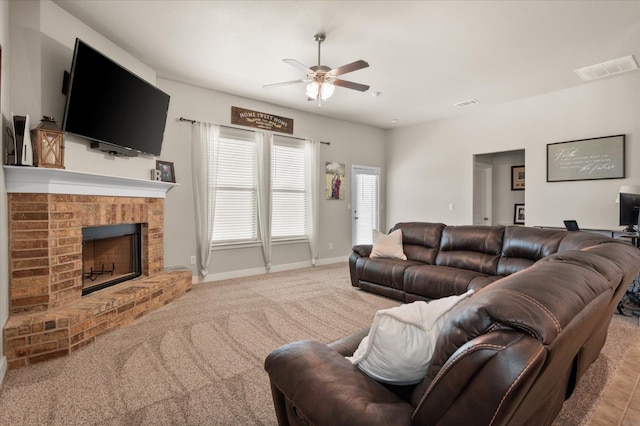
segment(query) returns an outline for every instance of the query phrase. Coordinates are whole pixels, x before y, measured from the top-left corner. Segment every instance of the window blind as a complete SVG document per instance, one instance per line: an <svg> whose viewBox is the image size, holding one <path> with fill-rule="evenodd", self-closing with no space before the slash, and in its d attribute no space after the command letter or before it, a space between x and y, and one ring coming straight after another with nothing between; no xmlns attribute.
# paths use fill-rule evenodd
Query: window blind
<svg viewBox="0 0 640 426"><path fill-rule="evenodd" d="M305 175L307 166L305 160L305 141L294 141L283 138L275 137L272 149L271 161L272 209L272 222L271 233L273 240L277 238L308 237L308 200L309 194L306 185Z"/></svg>
<svg viewBox="0 0 640 426"><path fill-rule="evenodd" d="M256 174L256 143L252 139L254 135L246 132L228 131L221 134L218 152L218 171L213 229L213 239L214 243L250 241L257 241ZM214 184L210 181L210 187Z"/></svg>
<svg viewBox="0 0 640 426"><path fill-rule="evenodd" d="M356 244L372 244L372 230L378 226L378 194L379 176L376 174L366 174L360 169L356 175L357 195L357 208L356 235Z"/></svg>

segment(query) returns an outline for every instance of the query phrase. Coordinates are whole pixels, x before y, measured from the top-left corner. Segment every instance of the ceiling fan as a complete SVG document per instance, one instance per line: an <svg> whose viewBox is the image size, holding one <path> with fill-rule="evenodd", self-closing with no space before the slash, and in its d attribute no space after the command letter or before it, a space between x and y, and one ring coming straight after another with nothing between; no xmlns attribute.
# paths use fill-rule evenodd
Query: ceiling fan
<svg viewBox="0 0 640 426"><path fill-rule="evenodd" d="M366 61L360 60L332 69L327 66L321 65L321 44L326 40L326 35L322 33L314 35L314 39L318 44L318 65L309 67L294 59L283 59L284 62L305 72L307 78L298 80L284 82L265 85L263 87L267 88L302 83L309 83L306 87L307 100L318 100L318 106L321 106L321 102L327 100L333 93L336 86L357 90L363 92L369 89L370 86L337 78L338 76L368 67L369 65Z"/></svg>

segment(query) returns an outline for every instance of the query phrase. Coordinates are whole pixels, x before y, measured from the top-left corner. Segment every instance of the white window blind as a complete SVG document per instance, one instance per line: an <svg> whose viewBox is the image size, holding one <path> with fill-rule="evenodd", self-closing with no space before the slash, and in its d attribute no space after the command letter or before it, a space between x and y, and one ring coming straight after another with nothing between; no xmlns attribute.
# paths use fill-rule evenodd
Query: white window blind
<svg viewBox="0 0 640 426"><path fill-rule="evenodd" d="M252 133L239 131L231 129L224 129L221 133L218 155L218 172L213 230L213 243L219 243L257 241L256 176L256 145Z"/></svg>
<svg viewBox="0 0 640 426"><path fill-rule="evenodd" d="M271 158L272 212L272 221L271 234L273 239L308 237L308 210L307 206L309 194L306 185L305 175L307 166L305 160L305 142L275 136L273 145Z"/></svg>
<svg viewBox="0 0 640 426"><path fill-rule="evenodd" d="M356 189L358 198L356 207L357 211L356 230L356 244L372 244L372 230L377 227L379 222L378 213L378 197L379 175L366 170L358 170L355 176L357 188Z"/></svg>

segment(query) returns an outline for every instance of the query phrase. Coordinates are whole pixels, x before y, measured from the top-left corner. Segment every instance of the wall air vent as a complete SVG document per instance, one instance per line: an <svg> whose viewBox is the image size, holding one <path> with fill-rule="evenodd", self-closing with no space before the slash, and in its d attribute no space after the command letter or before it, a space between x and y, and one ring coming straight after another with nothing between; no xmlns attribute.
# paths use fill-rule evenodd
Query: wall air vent
<svg viewBox="0 0 640 426"><path fill-rule="evenodd" d="M638 66L633 56L633 55L623 57L585 67L574 70L584 81L588 81L638 69Z"/></svg>
<svg viewBox="0 0 640 426"><path fill-rule="evenodd" d="M470 99L470 100L463 101L455 104L455 106L460 107L464 107L479 104L480 102L474 99Z"/></svg>

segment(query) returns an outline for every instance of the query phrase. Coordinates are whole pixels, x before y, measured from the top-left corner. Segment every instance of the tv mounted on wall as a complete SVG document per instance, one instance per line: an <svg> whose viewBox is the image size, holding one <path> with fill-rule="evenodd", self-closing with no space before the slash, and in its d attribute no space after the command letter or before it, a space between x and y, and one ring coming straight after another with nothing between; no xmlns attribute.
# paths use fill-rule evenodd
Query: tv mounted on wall
<svg viewBox="0 0 640 426"><path fill-rule="evenodd" d="M76 39L72 65L68 83L67 98L62 129L66 132L90 139L92 148L99 149L113 155L136 156L140 153L160 156L170 96L108 58L79 39Z"/></svg>
<svg viewBox="0 0 640 426"><path fill-rule="evenodd" d="M625 231L630 232L636 232L637 228L635 228L638 223L640 207L640 194L620 193L619 196L619 213L620 221L619 225L626 226Z"/></svg>

